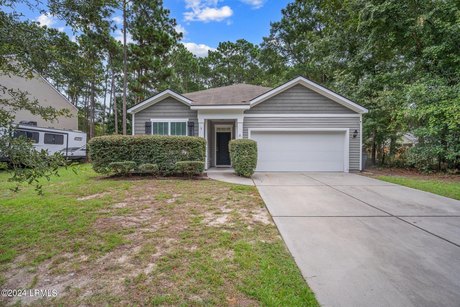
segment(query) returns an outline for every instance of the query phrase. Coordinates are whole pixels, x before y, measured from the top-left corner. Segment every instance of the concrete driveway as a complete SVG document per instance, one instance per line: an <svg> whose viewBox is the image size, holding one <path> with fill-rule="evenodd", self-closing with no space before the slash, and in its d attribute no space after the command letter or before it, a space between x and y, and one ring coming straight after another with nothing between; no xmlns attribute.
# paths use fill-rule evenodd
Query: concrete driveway
<svg viewBox="0 0 460 307"><path fill-rule="evenodd" d="M322 306L460 306L460 201L447 198L354 174L336 173L257 173L252 177L282 236L306 280Z"/></svg>

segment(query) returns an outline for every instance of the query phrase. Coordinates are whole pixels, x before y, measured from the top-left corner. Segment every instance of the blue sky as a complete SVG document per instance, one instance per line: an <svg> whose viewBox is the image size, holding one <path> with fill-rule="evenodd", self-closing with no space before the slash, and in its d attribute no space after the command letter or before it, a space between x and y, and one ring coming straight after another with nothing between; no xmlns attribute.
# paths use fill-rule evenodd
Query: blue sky
<svg viewBox="0 0 460 307"><path fill-rule="evenodd" d="M183 43L190 51L199 56L207 55L207 50L216 48L219 42L226 41L234 41L242 38L257 44L261 42L263 37L269 34L270 22L281 20L281 10L291 1L287 0L164 0L164 6L171 11L171 16L177 20L178 25L177 30L184 33ZM31 9L21 4L16 7L16 11L21 12L25 18L38 21L43 25L57 28L73 37L72 31L66 26L64 22L46 14L42 14L39 9ZM121 21L119 11L112 16L117 23ZM113 36L121 39L121 34L118 30Z"/></svg>
<svg viewBox="0 0 460 307"><path fill-rule="evenodd" d="M165 0L164 4L171 12L171 16L175 18L180 26L185 28L184 42L189 49L192 49L193 44L201 44L214 48L222 41L234 41L238 39L243 38L253 43L261 43L262 37L268 35L271 21L278 21L281 17L281 9L285 7L291 1L285 0L229 0L225 1L209 0Z"/></svg>

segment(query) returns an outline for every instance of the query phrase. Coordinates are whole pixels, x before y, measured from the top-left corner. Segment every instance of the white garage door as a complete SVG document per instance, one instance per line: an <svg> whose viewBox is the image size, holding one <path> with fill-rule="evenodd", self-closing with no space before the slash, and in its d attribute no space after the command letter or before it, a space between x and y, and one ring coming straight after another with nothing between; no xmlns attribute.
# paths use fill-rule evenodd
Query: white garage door
<svg viewBox="0 0 460 307"><path fill-rule="evenodd" d="M326 132L312 131L252 131L250 137L258 143L258 154L257 171L346 171L344 158L345 144L345 132L331 131Z"/></svg>

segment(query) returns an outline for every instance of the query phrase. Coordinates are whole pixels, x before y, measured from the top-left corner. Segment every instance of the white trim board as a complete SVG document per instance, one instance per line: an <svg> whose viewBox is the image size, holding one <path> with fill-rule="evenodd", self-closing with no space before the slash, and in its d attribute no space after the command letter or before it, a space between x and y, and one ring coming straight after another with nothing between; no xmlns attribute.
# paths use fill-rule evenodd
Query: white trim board
<svg viewBox="0 0 460 307"><path fill-rule="evenodd" d="M171 90L166 90L164 91L159 93L130 108L127 112L130 113L136 113L153 105L169 97L170 97L174 98L180 102L184 103L185 105L190 106L192 102L192 101L181 95Z"/></svg>
<svg viewBox="0 0 460 307"><path fill-rule="evenodd" d="M232 120L243 121L244 115L243 110L218 110L214 111L208 110L198 110L197 113L198 121L211 120Z"/></svg>
<svg viewBox="0 0 460 307"><path fill-rule="evenodd" d="M250 109L250 105L211 105L207 106L201 105L191 105L191 110L246 110Z"/></svg>
<svg viewBox="0 0 460 307"><path fill-rule="evenodd" d="M251 108L252 107L282 92L296 85L300 84L311 90L336 102L358 113L366 113L369 111L367 109L340 95L322 86L303 77L298 77L292 80L257 97L250 101Z"/></svg>
<svg viewBox="0 0 460 307"><path fill-rule="evenodd" d="M130 115L132 115L132 135L135 135L135 115L134 113Z"/></svg>
<svg viewBox="0 0 460 307"><path fill-rule="evenodd" d="M329 117L342 118L350 118L359 117L362 115L360 114L268 114L264 113L266 114L244 114L244 117L253 118L325 118Z"/></svg>
<svg viewBox="0 0 460 307"><path fill-rule="evenodd" d="M360 125L359 132L360 136L359 151L360 149L359 153L360 157L359 162L360 160L359 170L361 171L363 170L362 163L362 159L363 143L363 139L362 118L362 114L360 114Z"/></svg>
<svg viewBox="0 0 460 307"><path fill-rule="evenodd" d="M349 144L350 140L349 135L349 128L248 128L248 139L251 139L251 133L254 132L284 132L282 131L289 132L340 132L344 133L344 172L349 172Z"/></svg>
<svg viewBox="0 0 460 307"><path fill-rule="evenodd" d="M150 121L153 122L186 122L190 120L187 118L151 118Z"/></svg>

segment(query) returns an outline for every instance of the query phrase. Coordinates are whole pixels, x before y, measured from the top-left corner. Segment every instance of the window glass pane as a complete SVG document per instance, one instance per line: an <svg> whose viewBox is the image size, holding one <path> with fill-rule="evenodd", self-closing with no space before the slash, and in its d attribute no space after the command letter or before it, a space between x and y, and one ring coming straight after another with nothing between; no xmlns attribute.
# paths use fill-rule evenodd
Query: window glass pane
<svg viewBox="0 0 460 307"><path fill-rule="evenodd" d="M37 132L28 131L20 130L15 130L14 132L14 136L15 138L22 137L28 138L32 143L38 143L39 141L39 133Z"/></svg>
<svg viewBox="0 0 460 307"><path fill-rule="evenodd" d="M181 135L185 136L186 134L186 129L187 123L185 122L171 122L171 135Z"/></svg>
<svg viewBox="0 0 460 307"><path fill-rule="evenodd" d="M152 133L158 135L168 135L168 122L153 122L152 125Z"/></svg>
<svg viewBox="0 0 460 307"><path fill-rule="evenodd" d="M55 144L60 145L64 144L64 136L59 134L57 134L45 133L44 138L44 143L47 144Z"/></svg>
<svg viewBox="0 0 460 307"><path fill-rule="evenodd" d="M27 137L31 139L33 143L38 143L39 141L39 132L28 132L28 133Z"/></svg>
<svg viewBox="0 0 460 307"><path fill-rule="evenodd" d="M162 124L161 122L162 128L162 135L168 135L168 127L169 123L167 122L163 122Z"/></svg>

